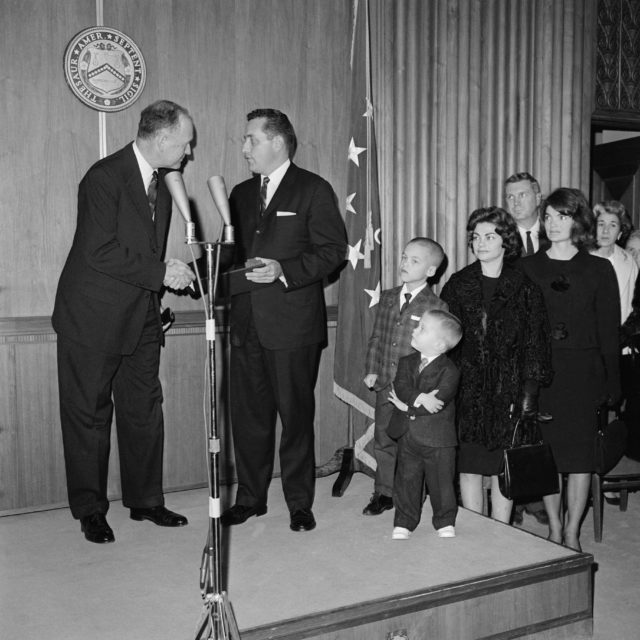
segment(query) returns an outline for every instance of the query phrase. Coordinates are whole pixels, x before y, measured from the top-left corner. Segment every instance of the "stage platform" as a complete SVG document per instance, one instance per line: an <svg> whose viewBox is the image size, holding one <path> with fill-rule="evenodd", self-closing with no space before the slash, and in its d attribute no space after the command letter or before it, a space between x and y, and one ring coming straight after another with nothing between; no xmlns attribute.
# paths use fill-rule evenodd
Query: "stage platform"
<svg viewBox="0 0 640 640"><path fill-rule="evenodd" d="M401 640L501 638L577 639L592 637L593 558L465 510L460 510L454 539L439 539L432 528L430 504L426 503L421 524L408 541L392 541L392 511L375 518L360 515L372 491L372 479L357 473L343 498L330 497L334 476L318 479L315 511L318 527L310 533L291 533L278 478L272 484L268 514L225 532L223 565L227 590L243 640L379 640ZM187 515L191 523L185 529L162 529L147 522L133 523L119 501L112 504L108 517L117 537L114 545L87 544L67 509L0 518L0 638L53 639L192 639L203 606L198 586L200 558L207 534L207 490L195 490L167 495L167 506Z"/></svg>

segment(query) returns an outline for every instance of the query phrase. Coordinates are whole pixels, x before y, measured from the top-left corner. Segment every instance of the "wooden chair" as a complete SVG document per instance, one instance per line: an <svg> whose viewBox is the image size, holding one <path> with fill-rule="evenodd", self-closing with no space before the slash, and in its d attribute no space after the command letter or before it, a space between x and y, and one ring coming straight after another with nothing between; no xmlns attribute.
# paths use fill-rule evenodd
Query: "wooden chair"
<svg viewBox="0 0 640 640"><path fill-rule="evenodd" d="M594 537L596 542L602 542L604 492L620 492L620 503L619 507L621 511L626 511L628 503L628 492L640 490L640 462L624 456L613 470L603 475L593 474L591 487L592 495L594 526Z"/></svg>

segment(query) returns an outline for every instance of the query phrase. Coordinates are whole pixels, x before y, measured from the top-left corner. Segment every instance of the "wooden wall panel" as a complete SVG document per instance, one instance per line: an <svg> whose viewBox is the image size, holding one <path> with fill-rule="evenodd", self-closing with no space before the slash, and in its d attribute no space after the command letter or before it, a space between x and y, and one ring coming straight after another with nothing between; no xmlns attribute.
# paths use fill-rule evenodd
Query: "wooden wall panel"
<svg viewBox="0 0 640 640"><path fill-rule="evenodd" d="M3 391L0 404L0 513L67 504L62 438L59 424L55 335L50 326L43 325L32 331L33 338L17 334L0 339L0 387ZM209 407L205 390L209 385L204 373L207 363L207 345L203 327L191 320L186 327L170 330L162 356L160 376L164 393L165 441L164 456L164 486L167 491L207 485L207 443ZM339 447L346 445L347 406L333 395L333 356L336 330L335 321L329 321L329 344L322 354L316 392L316 461L319 466L328 461ZM225 327L219 326L216 336L216 372L218 433L221 439L220 476L223 483L232 482L236 477L228 416L230 401L228 394L228 334ZM117 449L117 426L114 421L111 443L112 454L110 459L108 493L112 499L121 495ZM279 474L279 462L276 458L274 472ZM277 439L281 431L278 423Z"/></svg>
<svg viewBox="0 0 640 640"><path fill-rule="evenodd" d="M75 220L75 203L77 182L95 157L98 118L95 112L84 106L74 97L65 82L62 67L64 49L72 36L94 20L95 2L87 0L3 0L0 4L2 79L0 83L0 119L4 123L0 159L0 209L3 226L0 243L0 317L47 315L51 313L57 280L71 242Z"/></svg>

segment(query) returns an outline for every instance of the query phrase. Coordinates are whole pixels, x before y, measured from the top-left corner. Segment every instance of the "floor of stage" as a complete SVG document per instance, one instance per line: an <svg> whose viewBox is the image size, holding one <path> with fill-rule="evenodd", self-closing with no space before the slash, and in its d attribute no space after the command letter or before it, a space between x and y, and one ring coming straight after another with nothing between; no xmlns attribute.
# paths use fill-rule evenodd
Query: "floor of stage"
<svg viewBox="0 0 640 640"><path fill-rule="evenodd" d="M373 518L360 515L371 493L371 479L356 473L343 498L331 498L331 488L336 476L318 479L315 512L318 525L314 532L291 533L278 478L272 484L268 514L224 532L223 566L228 574L227 589L240 630L320 611L489 574L565 557L576 553L523 530L506 526L463 509L459 510L456 539L438 539L430 523L430 506L426 504L422 523L408 542L391 540L392 512ZM184 529L164 529L147 522L132 522L119 501L112 504L108 519L116 534L116 544L96 545L86 542L67 508L0 518L0 638L67 640L91 638L95 640L183 639L193 638L202 607L199 585L200 562L208 525L208 495L205 489L168 494L167 506L186 515L191 523ZM628 560L638 566L636 554Z"/></svg>

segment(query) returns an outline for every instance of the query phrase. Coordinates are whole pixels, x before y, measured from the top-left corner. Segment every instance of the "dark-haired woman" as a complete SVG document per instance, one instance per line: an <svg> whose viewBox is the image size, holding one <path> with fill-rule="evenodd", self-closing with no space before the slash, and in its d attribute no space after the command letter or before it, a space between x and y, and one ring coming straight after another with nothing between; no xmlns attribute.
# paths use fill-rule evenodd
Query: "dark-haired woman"
<svg viewBox="0 0 640 640"><path fill-rule="evenodd" d="M553 421L542 426L544 438L550 443L559 472L567 475L567 512L563 527L560 494L545 496L544 501L549 519L549 539L580 551L580 525L588 498L591 474L594 470L594 444L596 429L596 409L604 402L613 403L620 395L618 328L620 320L620 306L616 276L610 262L588 254L595 246L595 219L583 194L576 189L560 188L551 193L542 204L543 223L551 245L548 250L523 259L520 267L542 288L551 327L553 379L552 384L540 393L540 410L553 415Z"/></svg>
<svg viewBox="0 0 640 640"><path fill-rule="evenodd" d="M504 449L510 445L515 420L521 416L529 417L537 414L538 385L550 382L551 373L548 323L541 291L523 272L513 267L513 262L521 255L522 245L516 224L508 213L501 208L490 207L476 210L471 214L467 226L468 242L478 261L453 274L442 290L441 297L462 323L464 333L461 341L451 354L461 373L456 408L456 416L460 444L458 464L462 502L464 507L480 513L484 510L482 481L484 476L491 476L491 517L502 522L509 522L513 503L500 493L498 478Z"/></svg>

